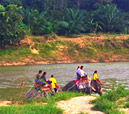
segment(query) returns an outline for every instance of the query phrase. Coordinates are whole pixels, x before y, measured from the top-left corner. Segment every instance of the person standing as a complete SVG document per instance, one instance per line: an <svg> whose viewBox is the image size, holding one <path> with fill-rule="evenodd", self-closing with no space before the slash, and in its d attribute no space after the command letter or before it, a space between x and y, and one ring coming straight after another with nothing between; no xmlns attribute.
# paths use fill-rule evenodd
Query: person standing
<svg viewBox="0 0 129 114"><path fill-rule="evenodd" d="M55 88L59 85L56 84L57 82L55 78L54 79L54 75L51 75L51 78L48 80L53 82L51 83L53 90L54 88L55 94L57 92L57 88Z"/></svg>

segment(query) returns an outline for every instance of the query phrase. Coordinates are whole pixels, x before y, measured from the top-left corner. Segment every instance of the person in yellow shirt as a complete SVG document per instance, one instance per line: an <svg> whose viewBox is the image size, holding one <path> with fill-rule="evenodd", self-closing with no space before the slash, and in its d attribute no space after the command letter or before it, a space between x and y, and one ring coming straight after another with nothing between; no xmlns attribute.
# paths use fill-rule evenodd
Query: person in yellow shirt
<svg viewBox="0 0 129 114"><path fill-rule="evenodd" d="M94 71L93 77L94 78L92 79L97 81L97 71Z"/></svg>
<svg viewBox="0 0 129 114"><path fill-rule="evenodd" d="M93 80L97 82L98 83L99 82L102 86L103 84L100 79L97 78L97 71L94 71L93 78Z"/></svg>
<svg viewBox="0 0 129 114"><path fill-rule="evenodd" d="M99 92L101 92L100 96L101 94L102 96L102 89L101 85L103 85L103 84L100 79L98 79L97 75L97 71L94 71L93 76L93 82L95 86L94 91ZM92 87L92 89L93 89L93 88Z"/></svg>
<svg viewBox="0 0 129 114"><path fill-rule="evenodd" d="M51 78L48 80L53 82L51 83L52 87L53 89L54 87L55 94L57 90L56 86L57 86L56 82L57 82L55 78L54 79L54 75L51 75Z"/></svg>

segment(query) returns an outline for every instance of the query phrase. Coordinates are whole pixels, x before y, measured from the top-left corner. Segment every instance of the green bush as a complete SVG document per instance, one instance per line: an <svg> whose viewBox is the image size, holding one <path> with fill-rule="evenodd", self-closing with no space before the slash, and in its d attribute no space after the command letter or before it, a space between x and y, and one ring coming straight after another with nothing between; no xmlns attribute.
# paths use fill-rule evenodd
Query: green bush
<svg viewBox="0 0 129 114"><path fill-rule="evenodd" d="M5 9L5 11L0 11L0 26L1 24L0 29L0 47L4 48L5 47L9 45L14 45L18 43L19 43L19 41L25 37L26 33L26 27L22 22L22 16L16 12L21 8L19 7L18 7L15 5L8 5Z"/></svg>
<svg viewBox="0 0 129 114"><path fill-rule="evenodd" d="M127 101L127 102L124 107L127 108L129 108L129 97Z"/></svg>
<svg viewBox="0 0 129 114"><path fill-rule="evenodd" d="M113 89L104 94L102 97L98 97L97 99L92 102L93 103L95 104L93 108L93 109L98 110L100 110L108 114L122 114L117 110L118 106L117 100L121 98L121 97L125 97L129 95L129 90L125 89L125 86L122 86L120 83L116 88L115 86L117 85L114 85Z"/></svg>
<svg viewBox="0 0 129 114"><path fill-rule="evenodd" d="M4 12L5 11L5 7L4 6L0 4L0 12Z"/></svg>
<svg viewBox="0 0 129 114"><path fill-rule="evenodd" d="M127 108L129 108L129 100L125 105L124 107Z"/></svg>
<svg viewBox="0 0 129 114"><path fill-rule="evenodd" d="M105 110L111 109L113 106L112 102L108 100L105 99L105 100L96 101L98 102L95 104L93 109L95 110L99 110L105 112L107 111Z"/></svg>
<svg viewBox="0 0 129 114"><path fill-rule="evenodd" d="M108 110L107 109L106 114L122 114L120 111L116 110Z"/></svg>

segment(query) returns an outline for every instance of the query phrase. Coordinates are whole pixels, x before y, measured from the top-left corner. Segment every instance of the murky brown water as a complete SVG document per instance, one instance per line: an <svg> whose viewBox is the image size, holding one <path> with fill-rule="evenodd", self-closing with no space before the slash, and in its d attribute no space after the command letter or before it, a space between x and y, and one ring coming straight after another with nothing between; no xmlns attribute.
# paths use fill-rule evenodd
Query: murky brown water
<svg viewBox="0 0 129 114"><path fill-rule="evenodd" d="M42 70L47 72L47 79L49 79L51 74L54 74L58 84L62 86L63 86L68 82L76 78L76 74L75 72L78 65L80 65L80 64L52 64L54 65L40 65L26 66L22 66L4 67L0 67L0 99L5 98L7 95L8 97L10 96L17 91L20 86L21 82L25 82L25 86L27 87L31 87L33 84L34 79L39 70ZM96 70L98 71L98 78L99 78L104 82L103 89L106 90L110 89L115 82L117 84L120 83L124 84L129 90L129 62L115 62L111 63L83 63L85 64L80 63L84 66L84 70L88 73L89 77L93 78L92 77L92 75L95 69Z"/></svg>

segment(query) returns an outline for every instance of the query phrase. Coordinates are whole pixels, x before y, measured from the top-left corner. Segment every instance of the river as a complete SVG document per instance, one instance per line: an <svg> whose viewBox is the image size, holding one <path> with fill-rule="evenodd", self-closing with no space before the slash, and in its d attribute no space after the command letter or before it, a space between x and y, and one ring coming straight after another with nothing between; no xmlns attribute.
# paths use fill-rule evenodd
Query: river
<svg viewBox="0 0 129 114"><path fill-rule="evenodd" d="M104 84L103 86L103 90L106 91L110 89L115 84L121 83L126 86L127 89L129 89L129 62L113 62L109 63L94 63L68 64L59 64L41 65L23 66L16 66L4 67L0 67L0 99L11 98L9 97L16 94L18 90L19 90L21 82L24 82L27 89L31 87L33 84L34 79L39 70L43 70L43 72L47 72L47 77L45 78L49 79L52 73L55 77L57 81L57 83L61 86L63 86L68 82L76 78L76 74L75 72L78 65L83 65L84 67L85 73L86 71L91 79L92 77L92 75L95 70L99 71L98 72L98 78L100 78Z"/></svg>

